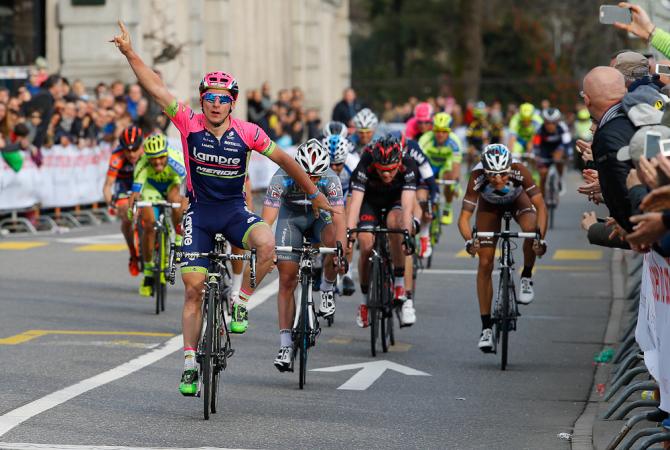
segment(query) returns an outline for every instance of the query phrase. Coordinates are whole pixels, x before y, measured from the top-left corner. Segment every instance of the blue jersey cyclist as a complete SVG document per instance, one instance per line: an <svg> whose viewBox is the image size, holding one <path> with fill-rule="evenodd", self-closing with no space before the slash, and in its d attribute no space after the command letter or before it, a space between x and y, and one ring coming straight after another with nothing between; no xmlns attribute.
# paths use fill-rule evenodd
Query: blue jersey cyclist
<svg viewBox="0 0 670 450"><path fill-rule="evenodd" d="M328 150L330 158L330 168L339 176L345 200L345 213L348 213L349 204L348 200L351 196L350 187L351 177L360 160L353 143L345 137L338 135L332 135L324 139L323 144ZM347 271L342 278L342 295L349 296L355 292L355 286L352 273L351 264L353 256L353 250L350 248L346 248L346 255L349 266Z"/></svg>
<svg viewBox="0 0 670 450"><path fill-rule="evenodd" d="M256 151L268 157L285 170L307 194L316 214L321 210L333 211L324 196L295 161L276 146L258 126L232 118L231 113L236 103L239 90L236 80L230 75L222 72L207 73L199 85L201 113L196 113L188 106L177 101L157 74L142 61L132 48L129 32L119 20L120 33L112 40L127 59L140 84L164 110L181 134L187 177L189 208L185 216L183 244L185 252L207 252L212 250L215 233L221 233L235 246L256 249L258 258L257 279L259 283L272 267L275 241L272 231L260 218L246 209L243 190L250 152ZM185 300L182 318L185 363L179 390L184 396L197 394L198 380L195 352L201 329L201 307L207 261L193 258L182 269L182 277L185 287ZM247 303L252 292L247 270L239 297L234 303L231 332L242 333L248 328Z"/></svg>
<svg viewBox="0 0 670 450"><path fill-rule="evenodd" d="M321 243L327 247L335 247L337 241L344 243L346 239L345 219L343 214L333 214L323 212L317 217L312 214L311 205L302 189L281 167L273 176L267 189L262 215L264 220L269 224L277 223L275 237L277 244L283 246L302 247L304 237L315 243ZM290 369L293 358L293 345L291 331L295 314L294 292L298 282L299 255L279 253L277 265L279 276L278 307L279 314L280 348L273 364L282 372ZM317 139L311 139L297 148L295 159L315 183L318 188L328 199L331 205L342 213L344 205L342 187L339 178L330 168L330 160L328 152ZM320 301L317 308L317 313L325 317L331 316L335 311L335 300L334 289L336 274L333 255L326 255L323 266L323 276L320 287ZM337 262L344 272L344 267Z"/></svg>

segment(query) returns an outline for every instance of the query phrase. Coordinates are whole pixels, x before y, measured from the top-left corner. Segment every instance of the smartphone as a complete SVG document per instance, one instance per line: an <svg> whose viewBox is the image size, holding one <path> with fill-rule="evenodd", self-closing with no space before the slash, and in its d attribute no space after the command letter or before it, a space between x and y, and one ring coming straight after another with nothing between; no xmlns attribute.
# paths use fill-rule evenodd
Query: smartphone
<svg viewBox="0 0 670 450"><path fill-rule="evenodd" d="M661 133L653 131L649 131L645 133L644 156L649 160L655 157L660 151L660 143Z"/></svg>
<svg viewBox="0 0 670 450"><path fill-rule="evenodd" d="M659 75L670 75L670 65L658 64L656 66L656 73Z"/></svg>
<svg viewBox="0 0 670 450"><path fill-rule="evenodd" d="M667 157L670 157L670 139L663 139L665 140L660 140L659 145L660 143L660 150L663 155Z"/></svg>
<svg viewBox="0 0 670 450"><path fill-rule="evenodd" d="M613 5L601 5L600 8L599 21L603 24L613 24L617 22L625 24L628 24L632 22L632 14L630 8L623 8Z"/></svg>

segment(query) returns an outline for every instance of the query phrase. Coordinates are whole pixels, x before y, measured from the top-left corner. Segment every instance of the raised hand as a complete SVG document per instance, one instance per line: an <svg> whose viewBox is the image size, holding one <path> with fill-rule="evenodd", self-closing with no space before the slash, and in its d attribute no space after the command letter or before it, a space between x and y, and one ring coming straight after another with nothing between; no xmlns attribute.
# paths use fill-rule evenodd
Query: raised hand
<svg viewBox="0 0 670 450"><path fill-rule="evenodd" d="M122 54L126 55L132 51L132 47L129 33L127 29L121 20L118 20L118 23L121 33L113 38L110 42L113 42Z"/></svg>

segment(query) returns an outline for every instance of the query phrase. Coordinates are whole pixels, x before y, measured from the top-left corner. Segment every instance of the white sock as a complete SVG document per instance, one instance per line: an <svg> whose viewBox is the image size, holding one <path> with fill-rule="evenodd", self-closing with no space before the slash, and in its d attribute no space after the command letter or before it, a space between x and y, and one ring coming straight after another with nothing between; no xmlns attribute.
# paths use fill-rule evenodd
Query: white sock
<svg viewBox="0 0 670 450"><path fill-rule="evenodd" d="M334 281L330 281L326 280L324 275L322 279L320 286L320 291L324 292L328 291L332 291L334 288Z"/></svg>
<svg viewBox="0 0 670 450"><path fill-rule="evenodd" d="M400 287L404 288L404 276L402 277L394 277L394 286L396 287Z"/></svg>
<svg viewBox="0 0 670 450"><path fill-rule="evenodd" d="M196 357L195 359L196 354L195 350L185 350L184 353L184 370L191 370L196 369Z"/></svg>
<svg viewBox="0 0 670 450"><path fill-rule="evenodd" d="M232 276L232 292L238 294L241 288L242 283L243 279L243 273L237 274L233 273Z"/></svg>
<svg viewBox="0 0 670 450"><path fill-rule="evenodd" d="M363 302L362 300L361 305L367 306L369 298L369 294L363 294Z"/></svg>
<svg viewBox="0 0 670 450"><path fill-rule="evenodd" d="M280 331L280 346L283 347L291 346L293 342L292 339L291 330L289 329L283 329L281 330Z"/></svg>
<svg viewBox="0 0 670 450"><path fill-rule="evenodd" d="M420 232L420 237L428 237L430 234L430 223L425 223L421 225Z"/></svg>

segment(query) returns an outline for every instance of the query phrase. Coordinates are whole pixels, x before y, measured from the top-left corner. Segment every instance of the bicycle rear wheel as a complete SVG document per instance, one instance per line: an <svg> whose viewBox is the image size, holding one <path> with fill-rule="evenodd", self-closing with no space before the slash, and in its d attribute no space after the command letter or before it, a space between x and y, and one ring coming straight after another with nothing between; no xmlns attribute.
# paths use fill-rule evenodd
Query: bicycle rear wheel
<svg viewBox="0 0 670 450"><path fill-rule="evenodd" d="M392 278L386 266L382 266L382 296L381 294L382 305L380 309L380 337L382 350L385 354L388 351L390 336L390 327L392 327L393 305L393 301Z"/></svg>
<svg viewBox="0 0 670 450"><path fill-rule="evenodd" d="M208 420L210 416L210 410L212 402L213 370L213 344L215 332L215 298L216 292L208 288L206 299L207 303L206 316L206 327L204 335L203 352L201 360L201 364L203 392L204 419Z"/></svg>
<svg viewBox="0 0 670 450"><path fill-rule="evenodd" d="M371 353L373 357L376 356L376 344L379 331L379 316L383 314L381 310L382 300L381 295L383 282L382 278L380 262L377 258L373 258L371 263L369 296L368 305L368 323L370 328L371 338Z"/></svg>
<svg viewBox="0 0 670 450"><path fill-rule="evenodd" d="M305 280L302 285L299 326L300 334L299 350L300 354L299 365L299 388L303 389L306 382L307 360L307 354L309 343L309 334L310 330L308 304L308 296L311 295L311 290L309 284L306 283L310 280Z"/></svg>
<svg viewBox="0 0 670 450"><path fill-rule="evenodd" d="M501 285L501 302L502 300L501 309L500 325L501 337L501 370L505 370L508 362L508 344L510 324L510 313L509 308L510 304L509 287L509 282L510 272L508 268L502 270L501 276L502 280Z"/></svg>

